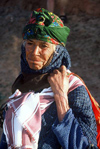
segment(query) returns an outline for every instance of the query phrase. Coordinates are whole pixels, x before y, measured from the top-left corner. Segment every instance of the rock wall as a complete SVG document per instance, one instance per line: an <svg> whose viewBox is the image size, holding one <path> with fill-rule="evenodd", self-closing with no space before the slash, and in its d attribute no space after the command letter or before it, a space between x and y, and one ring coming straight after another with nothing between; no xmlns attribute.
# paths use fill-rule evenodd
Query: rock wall
<svg viewBox="0 0 100 149"><path fill-rule="evenodd" d="M80 12L84 13L84 12L90 15L96 16L100 16L100 0L69 0L67 4L66 5L66 13L69 14L79 14ZM15 1L11 0L1 0L0 5L1 6L11 6L13 7L18 6L22 9L27 10L32 10L37 8L42 7L46 8L46 0L36 1L38 0L13 0ZM56 4L55 12L57 12L58 11L59 13L59 8Z"/></svg>
<svg viewBox="0 0 100 149"><path fill-rule="evenodd" d="M73 1L75 0L70 0L70 1L67 6L67 11L68 13L72 13L73 15L73 13L78 14L81 12L84 12L88 14L96 16L100 16L100 0L94 0L96 1L92 0L79 0Z"/></svg>

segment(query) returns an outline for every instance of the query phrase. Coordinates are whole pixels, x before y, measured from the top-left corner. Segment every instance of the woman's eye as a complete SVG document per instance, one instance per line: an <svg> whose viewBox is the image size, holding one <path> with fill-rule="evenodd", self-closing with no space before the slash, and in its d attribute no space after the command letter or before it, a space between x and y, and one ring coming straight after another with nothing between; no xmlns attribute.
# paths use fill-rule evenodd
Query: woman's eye
<svg viewBox="0 0 100 149"><path fill-rule="evenodd" d="M32 45L34 43L29 42L28 45Z"/></svg>
<svg viewBox="0 0 100 149"><path fill-rule="evenodd" d="M32 45L32 43L28 43L28 45Z"/></svg>
<svg viewBox="0 0 100 149"><path fill-rule="evenodd" d="M41 46L44 47L44 48L49 46L46 45L44 44Z"/></svg>

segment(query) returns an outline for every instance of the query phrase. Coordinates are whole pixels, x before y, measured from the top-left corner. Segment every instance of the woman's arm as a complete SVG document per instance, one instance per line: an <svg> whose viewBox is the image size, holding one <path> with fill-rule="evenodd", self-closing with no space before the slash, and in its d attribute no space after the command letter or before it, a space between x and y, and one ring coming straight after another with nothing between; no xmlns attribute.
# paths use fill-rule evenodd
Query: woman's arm
<svg viewBox="0 0 100 149"><path fill-rule="evenodd" d="M86 148L87 145L88 147L88 141L90 144L89 140L89 136L88 138L86 134L87 133L83 134L85 128L83 128L82 129L81 124L84 123L84 119L87 119L87 121L89 121L87 116L84 113L85 108L84 104L82 106L80 101L83 100L84 103L84 97L86 101L87 99L87 96L83 96L85 93L81 92L82 91L81 89L80 93L81 91L80 96L78 96L78 92L74 94L75 93L71 93L69 98L70 102L71 100L73 101L75 97L76 104L79 100L79 106L75 106L74 104L71 108L75 110L75 108L76 108L76 112L79 118L77 121L77 117L70 112L68 112L72 110L71 109L70 109L67 95L68 91L68 83L69 81L68 76L66 72L66 68L63 66L59 69L61 70L56 70L52 73L48 79L49 82L52 89L54 93L54 96L57 108L58 120L58 125L52 130L56 130L53 132L56 134L57 138L60 136L60 139L57 140L61 141L59 143L64 147L62 148L66 148L66 146L64 144L68 145L70 144L74 145L73 148L76 147L76 148L80 146L84 148L84 144ZM94 137L95 146L96 144L96 135L92 135L91 138ZM89 128L89 134L91 135L92 130L93 129ZM69 115L67 114L70 113L70 119L67 119L69 118L65 115ZM93 125L95 118L91 121ZM82 114L81 116L79 112L79 108ZM86 123L85 127L89 126ZM62 127L63 124L66 127ZM81 120L79 124L79 121L80 118ZM92 109L87 109L91 111ZM73 99L71 99L72 97L73 94ZM93 111L92 110L92 115L93 115ZM95 130L95 134L96 134L96 129ZM57 128L61 128L61 130L59 129ZM95 124L95 129L96 127L96 125ZM86 91L87 95L88 93ZM59 131L59 136L58 134ZM83 99L81 98L83 97ZM70 129L69 127L70 125ZM90 99L89 100L90 102ZM87 104L88 106L88 103ZM59 126L61 127L58 127ZM66 133L63 133L64 132ZM61 135L62 134L64 135ZM81 137L78 137L79 136ZM65 138L67 139L64 139ZM67 144L66 143L67 141Z"/></svg>
<svg viewBox="0 0 100 149"><path fill-rule="evenodd" d="M66 68L67 67L63 66L58 70L54 70L53 73L52 72L48 78L48 82L49 81L51 87L54 94L54 98L56 103L57 109L57 111L59 122L62 121L62 120L64 117L66 113L69 109L68 96L67 97L69 85L69 76L67 75Z"/></svg>
<svg viewBox="0 0 100 149"><path fill-rule="evenodd" d="M70 108L72 108L73 113L75 117L79 123L79 125L80 125L85 136L88 138L89 142L90 143L95 145L96 146L97 146L97 142L96 138L97 134L97 127L95 118L92 108L92 106L90 98L84 86L81 86L77 88L76 89L69 93L68 97Z"/></svg>
<svg viewBox="0 0 100 149"><path fill-rule="evenodd" d="M93 149L97 148L97 144L96 137L97 133L96 128L96 124L90 100L86 90L84 86L81 86L70 92L68 97L69 101L70 109L66 114L63 120L59 123L59 122L60 121L56 120L53 126L53 131L58 139L60 144L64 147L62 148L70 148L71 145L71 149L75 148L75 149L80 148L80 149L85 148L84 145L88 146L89 149ZM88 144L86 143L88 140ZM81 137L78 137L79 136ZM73 145L73 148L72 147Z"/></svg>
<svg viewBox="0 0 100 149"><path fill-rule="evenodd" d="M58 140L63 149L86 149L88 146L89 145L87 137L83 135L82 129L81 128L77 120L77 118L76 120L72 112L72 109L69 109L65 116L63 120L59 123L59 122L58 118L53 125L52 128L52 129Z"/></svg>

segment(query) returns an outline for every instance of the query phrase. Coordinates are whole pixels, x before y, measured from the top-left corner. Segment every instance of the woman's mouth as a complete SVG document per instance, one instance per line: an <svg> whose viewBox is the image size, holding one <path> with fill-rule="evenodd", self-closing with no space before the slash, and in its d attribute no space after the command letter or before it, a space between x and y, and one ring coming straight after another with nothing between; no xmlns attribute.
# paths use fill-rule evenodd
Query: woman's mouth
<svg viewBox="0 0 100 149"><path fill-rule="evenodd" d="M43 61L37 60L32 60L28 59L29 62L32 63L41 63Z"/></svg>

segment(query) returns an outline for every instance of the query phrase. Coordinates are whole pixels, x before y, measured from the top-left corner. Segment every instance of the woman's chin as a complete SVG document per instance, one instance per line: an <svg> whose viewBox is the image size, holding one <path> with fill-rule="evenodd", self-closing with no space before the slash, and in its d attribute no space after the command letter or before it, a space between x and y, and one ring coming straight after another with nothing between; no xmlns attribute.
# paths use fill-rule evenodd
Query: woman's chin
<svg viewBox="0 0 100 149"><path fill-rule="evenodd" d="M42 66L36 65L29 65L30 68L35 70L39 70L42 69Z"/></svg>

